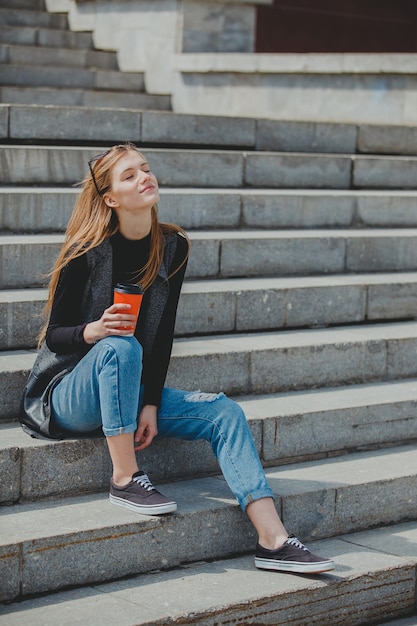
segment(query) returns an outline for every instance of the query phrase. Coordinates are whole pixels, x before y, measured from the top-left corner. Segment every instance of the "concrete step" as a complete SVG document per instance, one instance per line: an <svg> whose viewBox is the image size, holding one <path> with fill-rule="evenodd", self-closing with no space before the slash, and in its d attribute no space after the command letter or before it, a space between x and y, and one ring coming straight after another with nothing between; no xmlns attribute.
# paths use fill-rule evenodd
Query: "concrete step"
<svg viewBox="0 0 417 626"><path fill-rule="evenodd" d="M27 87L5 87L0 87L0 103L19 104L35 104L91 107L129 109L171 110L171 103L169 96L158 95L136 92L107 91L103 89L98 90L67 88Z"/></svg>
<svg viewBox="0 0 417 626"><path fill-rule="evenodd" d="M175 341L166 385L179 389L221 391L233 395L272 393L333 386L405 379L417 376L417 363L415 357L417 342L417 322L396 322L387 324L333 327L325 329L317 329L225 335L216 335L200 338L180 338ZM8 389L8 393L0 397L0 414L5 421L17 415L22 390L36 355L35 351L16 350L0 352L0 382L2 387Z"/></svg>
<svg viewBox="0 0 417 626"><path fill-rule="evenodd" d="M67 48L63 47L55 48L37 45L16 45L2 44L0 47L0 63L13 66L41 66L69 68L96 68L110 70L118 70L117 56L114 52L100 51L91 49L73 48Z"/></svg>
<svg viewBox="0 0 417 626"><path fill-rule="evenodd" d="M118 111L108 112L106 118L94 118L89 112L72 110L64 106L56 106L45 111L43 107L22 107L13 112L14 107L0 108L2 117L10 122L4 126L3 137L12 140L20 138L19 127L31 128L32 134L27 137L32 143L37 140L58 140L54 129L57 125L63 130L62 139L87 141L88 137L80 132L89 125L97 142L113 141L114 135L108 135L108 128L116 115L120 129L119 141L128 137L142 145L173 145L240 147L262 152L333 153L338 155L371 154L415 155L417 151L416 132L414 128L359 125L361 126L307 122L272 121L260 119L153 112L144 112L140 117L141 125L133 136L131 128L125 126L124 118L119 119ZM120 73L123 79L130 76L126 73ZM48 85L41 82L42 88ZM54 123L49 123L53 117ZM133 115L138 116L137 110Z"/></svg>
<svg viewBox="0 0 417 626"><path fill-rule="evenodd" d="M158 205L160 220L180 224L184 229L261 228L308 228L417 227L417 197L414 191L321 190L215 189L181 189L163 187L161 191L161 199ZM65 230L79 192L77 188L0 187L0 231L23 232L59 232Z"/></svg>
<svg viewBox="0 0 417 626"><path fill-rule="evenodd" d="M2 25L0 32L0 43L5 44L9 44L33 46L46 46L54 48L93 48L93 42L91 33L48 28L40 28Z"/></svg>
<svg viewBox="0 0 417 626"><path fill-rule="evenodd" d="M57 66L51 63L49 65L39 66L8 64L2 63L0 67L0 83L5 86L23 86L74 88L99 89L109 90L116 89L123 91L144 91L143 73L122 73L116 70L64 67ZM51 59L55 53L51 50Z"/></svg>
<svg viewBox="0 0 417 626"><path fill-rule="evenodd" d="M394 619L389 626L416 626L416 617L400 618L415 612L414 598L416 591L415 577L417 533L416 523L410 522L314 542L310 546L317 554L332 555L337 567L331 574L311 577L255 570L252 555L226 559L214 562L204 559L201 563L183 565L171 572L155 572L97 586L90 584L82 589L73 589L0 607L0 623L9 626L63 626L86 622L93 626L116 623L120 626L171 624L185 625L191 623L206 626L227 626L230 622L301 626L357 626L371 623L380 625L388 619Z"/></svg>
<svg viewBox="0 0 417 626"><path fill-rule="evenodd" d="M416 626L417 624L417 612L413 610L413 614L409 617L392 619L394 620L385 621L382 623L386 626ZM407 614L411 613L408 610Z"/></svg>
<svg viewBox="0 0 417 626"><path fill-rule="evenodd" d="M416 392L417 384L416 378L406 381L378 383L268 395L234 397L245 411L260 458L266 466L290 464L367 450L416 442L417 408ZM69 440L54 442L29 438L17 422L0 425L0 465L4 479L0 486L0 503L7 504L45 499L50 497L80 495L87 492L107 490L111 464L104 438ZM151 469L153 480L158 483L218 473L218 465L207 442L175 441L156 439L150 448L140 453L140 464Z"/></svg>
<svg viewBox="0 0 417 626"><path fill-rule="evenodd" d="M181 563L228 557L254 549L254 531L238 507L224 480L218 476L177 482L161 486L161 491L175 499L179 508L177 514L160 518L142 516L109 504L106 493L4 507L0 518L0 539L2 579L7 583L1 588L2 600L10 600L19 596L55 590L70 585L85 585L134 574L178 567ZM305 540L326 538L417 518L417 505L415 499L410 497L417 487L417 447L410 445L385 450L354 454L342 457L267 469L266 475L276 496L277 507L287 528ZM415 563L412 581L415 587ZM221 532L227 526L228 533Z"/></svg>
<svg viewBox="0 0 417 626"><path fill-rule="evenodd" d="M366 272L417 271L417 229L369 229L365 230L320 230L286 231L245 230L241 231L190 231L191 247L190 256L186 277L191 278L228 278L331 274ZM36 234L32 235L0 235L0 289L41 286L45 284L45 277L51 268L63 241L63 234Z"/></svg>
<svg viewBox="0 0 417 626"><path fill-rule="evenodd" d="M44 0L12 0L14 9L29 9L33 11L43 11L45 8L45 4ZM11 3L10 0L0 0L0 7L5 8L9 8Z"/></svg>
<svg viewBox="0 0 417 626"><path fill-rule="evenodd" d="M379 157L292 153L275 153L210 150L161 149L147 148L146 155L161 185L176 187L237 188L242 187L275 188L309 188L348 189L353 188L412 189L417 186L417 157ZM86 163L102 148L1 145L3 180L6 185L71 185L82 179L86 173ZM69 107L67 123L74 122L71 134L66 136L65 128L54 122L54 108L43 107L43 120L39 120L36 140L85 141L91 142L109 140L113 142L124 141L128 136L133 142L140 140L140 111L118 111L118 124L114 126L114 111L106 109L98 110ZM4 133L15 139L23 140L33 135L33 118L27 114L30 107L14 105L0 111L0 123L2 112ZM113 72L106 72L105 76L111 76ZM95 120L89 127L88 120ZM129 91L128 80L125 89Z"/></svg>
<svg viewBox="0 0 417 626"><path fill-rule="evenodd" d="M417 324L413 322L337 327L324 329L215 336L201 339L179 339L174 343L173 357L167 380L168 385L177 388L223 390L230 394L257 394L378 381L385 381L412 377L417 374L415 354Z"/></svg>
<svg viewBox="0 0 417 626"><path fill-rule="evenodd" d="M375 321L417 319L417 272L404 273L393 273L277 278L228 279L209 281L187 280L181 293L175 330L176 336L199 335L218 333L248 332L301 327L312 327ZM43 322L41 315L46 299L46 290L41 289L0 290L0 350L11 350L35 347L38 334Z"/></svg>
<svg viewBox="0 0 417 626"><path fill-rule="evenodd" d="M49 13L42 10L32 10L25 8L21 8L18 6L10 8L10 2L8 2L6 6L0 6L0 26L7 26L30 27L34 28L39 27L57 29L68 29L67 14Z"/></svg>
<svg viewBox="0 0 417 626"><path fill-rule="evenodd" d="M417 155L417 130L415 126L382 124L368 124L364 123L354 124L306 121L272 120L259 119L258 124L258 137L257 150L278 150L284 151L352 153L401 155Z"/></svg>

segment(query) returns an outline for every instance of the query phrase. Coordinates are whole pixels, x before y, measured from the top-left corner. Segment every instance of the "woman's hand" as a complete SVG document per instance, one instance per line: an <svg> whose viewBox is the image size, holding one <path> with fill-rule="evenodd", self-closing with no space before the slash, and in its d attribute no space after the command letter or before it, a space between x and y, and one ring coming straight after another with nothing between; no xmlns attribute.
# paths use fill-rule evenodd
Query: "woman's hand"
<svg viewBox="0 0 417 626"><path fill-rule="evenodd" d="M139 415L139 422L137 431L136 431L134 439L135 443L135 450L139 451L149 446L158 432L157 427L157 406L151 405L145 405L142 409Z"/></svg>
<svg viewBox="0 0 417 626"><path fill-rule="evenodd" d="M121 329L120 326L134 326L137 318L129 313L131 306L128 304L117 303L119 304L113 304L105 310L102 316L99 320L90 323L85 326L83 333L84 340L88 344L93 344L102 339L111 335L124 336L128 336L132 334L132 330Z"/></svg>

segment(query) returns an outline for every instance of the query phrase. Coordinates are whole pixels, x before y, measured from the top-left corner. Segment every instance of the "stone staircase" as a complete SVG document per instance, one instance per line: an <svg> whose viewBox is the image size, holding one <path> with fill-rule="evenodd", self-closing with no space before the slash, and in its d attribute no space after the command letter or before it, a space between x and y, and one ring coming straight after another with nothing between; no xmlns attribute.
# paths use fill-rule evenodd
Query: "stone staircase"
<svg viewBox="0 0 417 626"><path fill-rule="evenodd" d="M0 383L4 391L0 400L0 465L1 469L0 560L1 597L0 624L100 623L141 624L366 624L414 613L416 584L417 384L417 244L416 160L409 145L401 154L389 155L391 143L400 141L402 129L300 123L291 125L264 121L187 116L151 111L121 111L63 107L42 107L9 104L0 108L1 148L0 235ZM161 518L142 517L108 504L109 457L103 440L50 442L29 439L16 422L19 396L35 356L35 340L45 293L43 274L50 268L78 190L72 186L86 174L86 162L105 145L130 138L143 147L163 187L160 209L162 219L177 221L191 233L192 250L180 306L168 384L187 389L222 390L236 397L245 410L286 526L320 551L335 558L338 568L329 576L306 577L260 572L253 567L254 532L229 492L206 443L158 441L141 455L140 463L179 505L177 515Z"/></svg>
<svg viewBox="0 0 417 626"><path fill-rule="evenodd" d="M50 14L45 10L43 0L14 2L0 0L0 102L12 103L122 108L140 108L162 110L170 110L170 97L145 93L143 73L121 73L118 68L116 52L94 50L91 33L69 31L67 15L61 14Z"/></svg>
<svg viewBox="0 0 417 626"><path fill-rule="evenodd" d="M374 624L416 614L417 487L417 147L414 129L190 116L126 106L126 110L85 106L35 106L11 99L0 107L0 388L0 625L45 626L60 624L115 624L122 626L168 624L259 624L317 626ZM162 186L161 219L179 223L190 232L192 252L180 304L168 384L187 389L222 390L236 398L244 408L285 525L318 552L335 558L337 569L330 575L307 577L257 571L253 566L254 532L232 497L205 442L158 441L140 455L140 462L159 486L179 503L177 515L147 518L108 504L107 490L111 468L104 440L39 441L25 436L16 420L21 391L35 356L35 342L46 292L44 275L51 266L78 191L74 185L88 172L87 161L104 147L127 139L142 146ZM13 13L27 14L24 0L0 12L1 19L10 21ZM61 97L73 91L61 86Z"/></svg>

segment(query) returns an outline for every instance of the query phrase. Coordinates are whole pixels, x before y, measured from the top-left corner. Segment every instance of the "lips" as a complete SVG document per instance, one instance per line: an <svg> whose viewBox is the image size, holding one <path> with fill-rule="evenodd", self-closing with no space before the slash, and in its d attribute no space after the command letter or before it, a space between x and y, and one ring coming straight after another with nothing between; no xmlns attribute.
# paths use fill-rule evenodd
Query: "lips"
<svg viewBox="0 0 417 626"><path fill-rule="evenodd" d="M145 187L141 190L140 194L141 193L143 193L150 190L154 190L155 188L155 186L151 185L149 185Z"/></svg>

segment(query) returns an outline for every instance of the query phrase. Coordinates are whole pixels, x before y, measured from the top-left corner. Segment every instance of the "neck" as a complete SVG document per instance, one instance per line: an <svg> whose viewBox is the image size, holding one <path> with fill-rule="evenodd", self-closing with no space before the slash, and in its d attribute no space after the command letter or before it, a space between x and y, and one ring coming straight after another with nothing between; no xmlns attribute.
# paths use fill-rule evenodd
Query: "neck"
<svg viewBox="0 0 417 626"><path fill-rule="evenodd" d="M119 230L122 235L127 239L134 240L141 239L147 236L151 229L152 220L151 219L151 215L150 213L147 217L142 216L140 220L135 216L126 215L120 216L119 214Z"/></svg>

